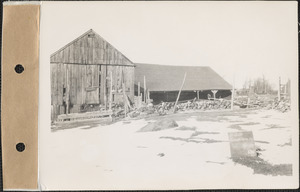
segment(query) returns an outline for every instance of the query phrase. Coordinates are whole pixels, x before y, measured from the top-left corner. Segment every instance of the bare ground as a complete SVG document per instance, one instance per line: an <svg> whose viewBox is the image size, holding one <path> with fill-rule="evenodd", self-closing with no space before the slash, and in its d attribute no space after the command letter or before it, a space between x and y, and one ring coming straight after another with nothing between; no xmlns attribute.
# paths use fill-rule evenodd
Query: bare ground
<svg viewBox="0 0 300 192"><path fill-rule="evenodd" d="M112 189L104 184L113 180L122 180L117 184L123 189L130 188L127 184L140 182L141 186L147 186L162 181L169 181L171 175L171 181L176 183L184 178L188 178L190 188L194 186L206 186L207 182L213 180L220 182L229 177L233 179L247 178L248 183L256 182L262 179L266 180L266 185L270 184L268 178L272 181L291 177L293 173L292 158L292 127L289 114L270 110L251 110L246 109L234 111L210 111L202 112L192 111L161 116L150 116L142 118L129 119L105 125L94 122L71 124L57 127L53 125L51 136L54 142L47 146L49 153L59 158L47 158L46 163L50 163L60 170L61 174L56 176L56 179L71 185L70 180L74 181L83 175L88 178L94 177L87 182L92 183L101 178L104 183L100 183L110 189ZM258 153L258 157L235 159L231 158L228 136L228 132L235 132L238 131L252 131ZM152 132L138 132L142 128L163 119L175 120L178 126L173 128ZM229 179L227 186L232 188L240 186ZM197 178L202 178L202 182L197 182ZM239 185L243 185L245 181L241 180ZM262 184L254 183L254 185L265 186ZM73 147L77 150L67 150ZM70 177L66 181L64 177ZM70 174L67 170L72 170Z"/></svg>

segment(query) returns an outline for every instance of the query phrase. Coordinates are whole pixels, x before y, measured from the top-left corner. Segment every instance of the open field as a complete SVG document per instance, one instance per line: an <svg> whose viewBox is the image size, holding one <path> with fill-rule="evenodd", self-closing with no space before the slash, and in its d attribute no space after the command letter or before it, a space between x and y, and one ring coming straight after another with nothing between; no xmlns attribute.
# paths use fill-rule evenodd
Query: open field
<svg viewBox="0 0 300 192"><path fill-rule="evenodd" d="M69 188L81 188L81 183L90 184L90 188L113 189L156 189L160 187L164 189L184 189L211 188L215 185L219 188L237 188L247 186L276 188L281 182L288 181L293 174L292 165L293 159L292 142L292 131L296 128L291 126L290 112L284 113L272 110L253 110L241 109L234 111L229 110L198 112L193 111L162 116L153 116L145 118L124 120L107 125L100 125L96 122L76 124L60 127L52 127L50 138L53 142L48 144L47 150L51 153L51 158L43 159L46 165L51 165L52 171L45 172L41 178L42 188L55 187L57 183L62 183ZM254 136L257 157L236 159L231 158L228 132L252 131ZM178 126L173 128L149 132L139 132L139 130L150 123L155 122L162 119L175 120ZM50 182L43 184L43 179ZM41 169L48 169L42 165Z"/></svg>

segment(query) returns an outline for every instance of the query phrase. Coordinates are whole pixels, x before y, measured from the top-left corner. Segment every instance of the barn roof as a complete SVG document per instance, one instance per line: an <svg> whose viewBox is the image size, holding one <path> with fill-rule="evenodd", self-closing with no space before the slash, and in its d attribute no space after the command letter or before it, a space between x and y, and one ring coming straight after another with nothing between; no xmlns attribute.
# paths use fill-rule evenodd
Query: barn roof
<svg viewBox="0 0 300 192"><path fill-rule="evenodd" d="M55 52L51 54L50 59L51 57L51 61L54 60L55 60L54 57L64 50L71 46L73 44L80 40L81 40L86 37L93 36L97 36L97 38L102 40L102 41L106 42L107 45L118 52L122 55L122 57L126 58L130 63L130 65L134 65L132 64L133 62L129 59L125 56L125 55L113 46L101 36L92 29L89 30L77 38L67 44Z"/></svg>
<svg viewBox="0 0 300 192"><path fill-rule="evenodd" d="M185 72L187 73L185 82L182 90L188 91L189 90L214 90L212 89L221 90L227 90L232 89L232 86L227 82L211 68L207 66L171 66L167 65L145 64L135 63L135 83L141 82L140 83L143 88L144 76L146 77L146 87L151 91L176 91L180 89L184 76Z"/></svg>

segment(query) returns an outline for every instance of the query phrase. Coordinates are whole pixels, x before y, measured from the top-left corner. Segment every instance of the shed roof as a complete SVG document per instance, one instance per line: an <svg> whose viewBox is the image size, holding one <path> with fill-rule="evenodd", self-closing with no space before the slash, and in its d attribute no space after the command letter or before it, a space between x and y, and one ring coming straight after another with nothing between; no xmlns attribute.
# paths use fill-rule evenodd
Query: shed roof
<svg viewBox="0 0 300 192"><path fill-rule="evenodd" d="M182 90L186 91L197 90L214 90L212 89L221 90L229 90L233 87L227 82L218 74L214 70L207 66L171 66L167 65L147 64L135 63L135 83L140 82L143 88L144 76L146 77L146 87L151 91L176 91L180 89L184 76L185 72L187 73L185 82Z"/></svg>

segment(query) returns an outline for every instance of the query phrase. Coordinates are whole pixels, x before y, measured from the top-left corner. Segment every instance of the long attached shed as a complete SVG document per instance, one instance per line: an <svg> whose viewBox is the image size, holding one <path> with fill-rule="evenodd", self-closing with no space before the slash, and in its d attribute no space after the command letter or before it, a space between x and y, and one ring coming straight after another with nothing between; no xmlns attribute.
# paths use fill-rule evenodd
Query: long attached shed
<svg viewBox="0 0 300 192"><path fill-rule="evenodd" d="M112 102L117 103L122 101L123 95L123 82L125 86L125 93L132 101L134 97L134 64L119 51L91 29L56 52L52 54L50 59L51 65L51 92L52 120L55 120L59 114L77 113L86 109L86 106L94 106L98 108L99 105L106 106L109 101L110 91L112 89Z"/></svg>
<svg viewBox="0 0 300 192"><path fill-rule="evenodd" d="M213 91L217 91L216 96L217 98L222 97L226 97L231 95L232 86L227 82L211 68L206 66L177 66L165 65L147 64L135 63L135 82L136 86L140 81L141 88L143 93L144 83L143 84L145 78L146 82L146 90L150 91L150 98L156 103L163 101L175 101L182 84L185 72L187 74L180 98L180 100L195 99L193 98L207 99L209 95L213 96ZM137 95L137 88L134 93Z"/></svg>

